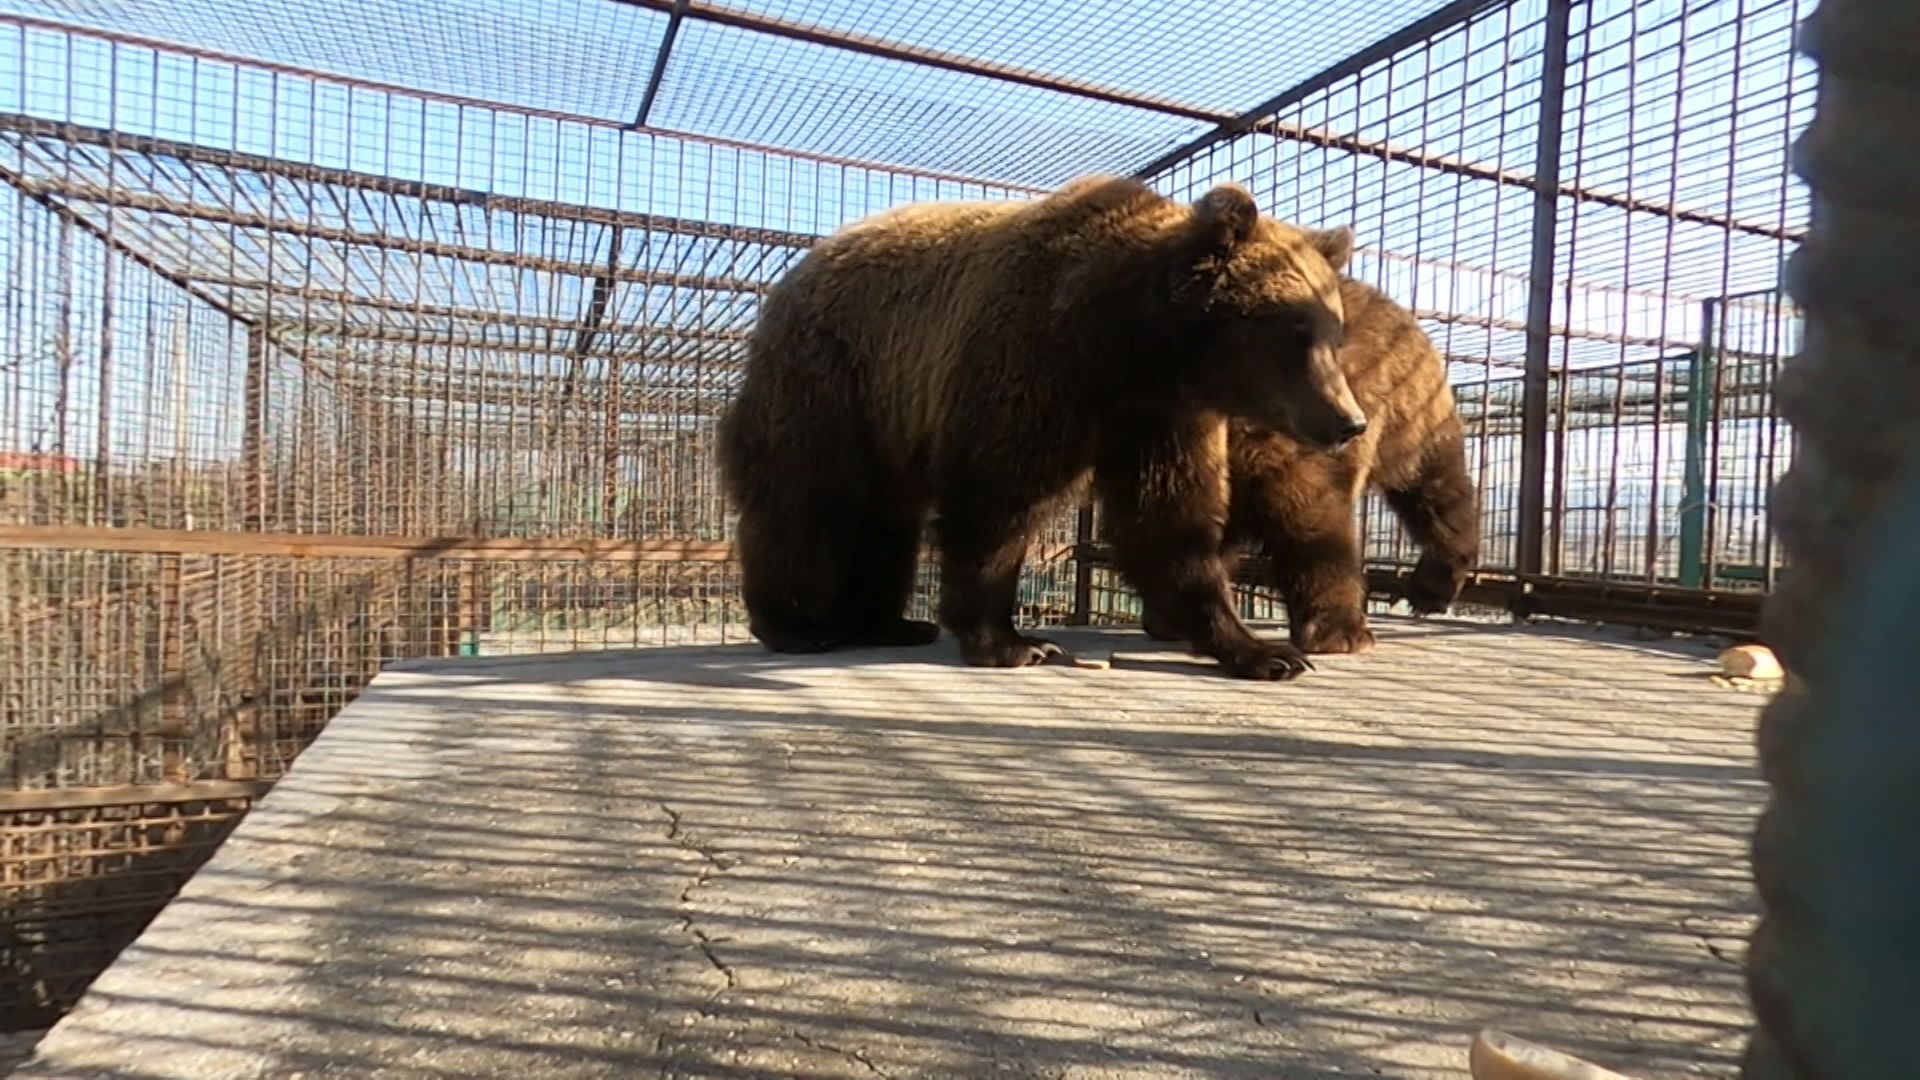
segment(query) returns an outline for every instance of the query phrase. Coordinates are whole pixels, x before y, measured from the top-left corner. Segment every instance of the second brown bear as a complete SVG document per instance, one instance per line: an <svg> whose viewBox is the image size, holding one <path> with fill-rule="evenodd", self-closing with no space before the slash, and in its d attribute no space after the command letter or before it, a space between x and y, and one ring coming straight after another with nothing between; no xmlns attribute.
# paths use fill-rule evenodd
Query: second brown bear
<svg viewBox="0 0 1920 1080"><path fill-rule="evenodd" d="M1355 523L1357 501L1369 486L1376 487L1422 552L1405 595L1416 614L1437 614L1448 609L1480 554L1478 500L1465 458L1463 429L1454 405L1443 360L1411 312L1369 284L1342 279L1345 338L1340 354L1350 391L1370 421L1367 433L1336 453L1312 448L1280 432L1237 420L1229 428L1231 490L1225 559L1246 548L1262 552L1272 564L1272 584L1286 605L1292 644L1309 654L1362 652L1375 644L1365 613L1366 583ZM1145 632L1162 640L1178 640L1158 612L1143 609Z"/></svg>

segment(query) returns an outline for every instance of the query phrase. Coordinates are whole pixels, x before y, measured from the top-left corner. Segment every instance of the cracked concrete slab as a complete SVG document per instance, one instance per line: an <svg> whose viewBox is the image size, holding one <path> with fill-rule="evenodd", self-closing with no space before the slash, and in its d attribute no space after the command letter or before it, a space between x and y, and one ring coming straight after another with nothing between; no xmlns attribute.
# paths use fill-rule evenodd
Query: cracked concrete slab
<svg viewBox="0 0 1920 1080"><path fill-rule="evenodd" d="M285 779L15 1076L132 1078L515 1077L1463 1077L1470 1033L1490 1024L1644 1077L1733 1076L1747 1018L1738 966L1751 916L1745 839L1762 796L1749 751L1757 698L1712 686L1711 650L1606 631L1380 619L1374 654L1321 659L1318 671L1288 685L1241 683L1130 632L1058 634L1076 650L1118 649L1111 670L960 668L949 639L927 649L776 658L749 644L449 661L391 670L334 720Z"/></svg>

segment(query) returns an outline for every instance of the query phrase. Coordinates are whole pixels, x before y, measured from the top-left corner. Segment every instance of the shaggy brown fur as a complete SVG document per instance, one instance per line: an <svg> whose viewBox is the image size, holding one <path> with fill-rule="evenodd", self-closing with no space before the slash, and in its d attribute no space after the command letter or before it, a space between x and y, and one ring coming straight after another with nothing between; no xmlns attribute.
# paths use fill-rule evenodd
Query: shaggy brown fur
<svg viewBox="0 0 1920 1080"><path fill-rule="evenodd" d="M1245 190L1222 185L1189 207L1128 179L1089 176L1033 202L918 203L864 218L823 240L768 292L751 338L744 382L719 426L722 473L735 509L751 633L776 652L927 644L937 627L906 619L923 520L931 507L943 566L939 618L974 666L1038 664L1058 647L1015 631L1013 616L1021 562L1038 522L1090 474L1120 521L1114 535L1121 569L1164 613L1169 630L1240 677L1289 678L1309 666L1296 648L1255 637L1234 614L1221 554L1228 500L1224 430L1229 415L1253 419L1319 445L1339 445L1365 429L1335 355L1342 323L1338 273L1353 245L1351 230L1306 231L1262 216Z"/></svg>
<svg viewBox="0 0 1920 1080"><path fill-rule="evenodd" d="M1354 530L1356 502L1369 484L1376 486L1422 551L1406 597L1416 613L1435 614L1447 610L1479 555L1478 499L1465 460L1462 429L1448 385L1444 363L1412 313L1370 285L1344 279L1341 287L1346 319L1342 361L1351 390L1371 422L1368 432L1338 453L1324 453L1275 430L1234 422L1228 441L1233 494L1226 544L1261 549L1273 562L1274 585L1287 606L1291 641L1307 653L1365 652L1375 643L1364 612L1366 592L1361 553ZM1150 606L1146 621L1149 635L1175 641L1180 636Z"/></svg>

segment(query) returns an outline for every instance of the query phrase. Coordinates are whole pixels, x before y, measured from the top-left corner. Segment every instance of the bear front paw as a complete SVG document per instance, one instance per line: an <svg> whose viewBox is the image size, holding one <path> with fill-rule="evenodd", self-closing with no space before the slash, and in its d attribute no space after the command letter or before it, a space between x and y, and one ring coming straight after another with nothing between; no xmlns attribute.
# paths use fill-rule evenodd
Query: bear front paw
<svg viewBox="0 0 1920 1080"><path fill-rule="evenodd" d="M1015 634L1004 634L975 640L962 639L961 650L963 661L970 666L1012 668L1038 665L1063 652L1059 645L1046 639Z"/></svg>
<svg viewBox="0 0 1920 1080"><path fill-rule="evenodd" d="M1312 614L1292 628L1290 635L1293 644L1308 654L1353 654L1371 651L1377 642L1368 625L1364 613L1355 611L1327 611Z"/></svg>
<svg viewBox="0 0 1920 1080"><path fill-rule="evenodd" d="M1228 673L1236 677L1263 681L1289 681L1315 668L1300 650L1290 645L1263 642L1259 648L1225 658L1222 663Z"/></svg>
<svg viewBox="0 0 1920 1080"><path fill-rule="evenodd" d="M1142 632L1151 639L1164 642L1174 642L1182 640L1182 636L1172 630L1158 614L1150 609L1143 609L1142 620Z"/></svg>
<svg viewBox="0 0 1920 1080"><path fill-rule="evenodd" d="M1445 613L1456 598L1465 580L1466 571L1439 560L1423 556L1418 562L1407 583L1405 598L1413 612L1418 615L1435 615Z"/></svg>

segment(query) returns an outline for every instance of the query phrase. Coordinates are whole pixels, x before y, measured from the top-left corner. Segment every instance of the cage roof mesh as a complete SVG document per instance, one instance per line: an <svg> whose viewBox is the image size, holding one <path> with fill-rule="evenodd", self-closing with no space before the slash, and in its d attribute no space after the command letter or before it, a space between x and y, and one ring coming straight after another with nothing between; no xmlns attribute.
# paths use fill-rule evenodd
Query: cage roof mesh
<svg viewBox="0 0 1920 1080"><path fill-rule="evenodd" d="M701 0L699 16L680 23L648 121L652 126L788 149L1045 187L1090 169L1129 171L1432 12L1446 0L1294 0L1279 4L1155 3L1144 0L988 0L961 4L937 0ZM225 0L0 0L0 12L44 18L443 95L625 123L636 119L670 20L671 0ZM881 44L881 52L947 58L1151 101L1158 109L1125 104L821 43L827 37ZM771 20L799 31L798 37L773 35L738 25Z"/></svg>

